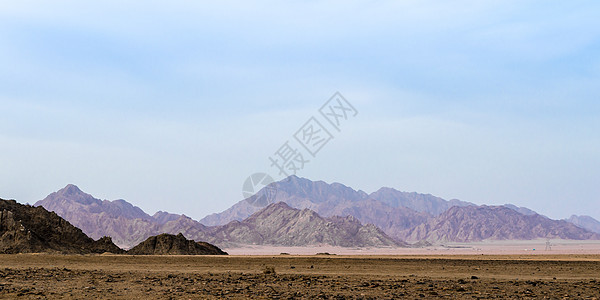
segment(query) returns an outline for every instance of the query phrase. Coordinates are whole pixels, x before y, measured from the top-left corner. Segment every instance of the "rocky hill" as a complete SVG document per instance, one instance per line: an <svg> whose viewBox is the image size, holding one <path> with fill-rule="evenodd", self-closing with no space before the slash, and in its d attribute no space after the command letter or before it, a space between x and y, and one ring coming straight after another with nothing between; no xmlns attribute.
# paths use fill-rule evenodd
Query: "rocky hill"
<svg viewBox="0 0 600 300"><path fill-rule="evenodd" d="M419 241L423 240L435 242L470 242L486 240L528 240L544 238L580 240L593 239L600 239L600 235L578 227L563 220L557 221L537 214L533 215L525 215L507 207L501 206L466 206L464 207L452 207L441 215L405 232L404 239L410 241Z"/></svg>
<svg viewBox="0 0 600 300"><path fill-rule="evenodd" d="M35 253L44 252L74 254L102 253L106 252L117 253L122 253L122 250L112 243L111 239L106 237L98 240L94 240L86 235L82 231L54 213L48 211L42 207L35 207L20 204L13 200L0 200L0 253Z"/></svg>
<svg viewBox="0 0 600 300"><path fill-rule="evenodd" d="M161 234L157 236L153 236L126 252L127 254L138 255L226 255L228 254L215 246L205 242L194 242L196 241L186 239L183 234L179 233L178 235L165 234Z"/></svg>
<svg viewBox="0 0 600 300"><path fill-rule="evenodd" d="M313 211L308 209L301 210L293 208L282 202L270 205L242 221L233 221L223 226L214 227L211 233L213 240L217 243L234 245L239 244L287 246L299 246L328 245L346 247L369 247L402 246L406 245L391 238L372 224L362 225L355 217L337 217L323 218Z"/></svg>
<svg viewBox="0 0 600 300"><path fill-rule="evenodd" d="M597 220L589 216L579 216L573 215L568 219L566 221L575 225L581 228L600 234L600 221Z"/></svg>

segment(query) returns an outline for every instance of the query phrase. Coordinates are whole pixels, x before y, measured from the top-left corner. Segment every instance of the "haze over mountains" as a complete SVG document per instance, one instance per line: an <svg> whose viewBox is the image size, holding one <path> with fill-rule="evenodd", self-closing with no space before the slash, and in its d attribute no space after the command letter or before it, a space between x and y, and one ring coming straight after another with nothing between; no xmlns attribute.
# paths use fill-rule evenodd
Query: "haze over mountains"
<svg viewBox="0 0 600 300"><path fill-rule="evenodd" d="M562 236L574 239L588 239L586 234L577 235L569 225L539 216L543 219L525 218L526 222L519 225L531 224L523 227L515 226L509 229L501 221L490 225L483 216L494 216L491 220L502 220L507 214L495 216L506 211L484 206L473 214L469 207L478 207L475 204L454 199L448 201L433 195L403 192L385 187L369 195L362 191L358 191L338 183L327 184L321 181L312 181L294 176L272 184L248 199L239 202L223 212L212 214L200 220L204 224L217 225L244 218L253 212L259 210L264 203L281 201L300 209L308 208L324 216L341 215L352 215L363 223L371 223L382 229L388 235L398 240L413 242L424 240L435 242L444 241L462 242L489 239L511 239L558 238ZM448 233L424 234L423 230L441 230L435 226L423 227L428 223L436 223L440 226L445 223L453 224L454 229L447 228ZM537 215L536 211L506 203L505 207L517 213L516 218L521 218L521 215ZM564 229L553 231L529 231L543 220L545 225ZM460 228L472 223L470 230L478 230L485 227L488 233L463 233ZM455 208L452 216L443 216L450 208ZM416 233L419 229L422 233Z"/></svg>
<svg viewBox="0 0 600 300"><path fill-rule="evenodd" d="M149 237L164 233L177 234L182 233L185 237L198 241L206 241L220 246L255 245L301 246L326 244L334 246L353 247L368 247L401 246L406 244L394 240L373 225L363 225L352 216L324 218L309 209L302 210L294 209L283 203L277 203L269 206L242 221L234 221L222 226L214 226L208 227L184 215L177 215L160 212L151 217L138 208L122 200L110 201L96 199L73 185L69 185L35 204L57 213L77 226L92 237L108 235L113 237L115 244L126 249L138 244Z"/></svg>
<svg viewBox="0 0 600 300"><path fill-rule="evenodd" d="M436 216L453 206L464 206L473 204L457 200L447 201L433 195L402 192L389 188L383 188L369 195L362 191L358 191L339 183L328 184L322 181L313 181L295 176L291 176L286 179L273 183L268 187L263 189L253 196L239 202L223 212L212 214L200 220L201 223L208 225L222 225L234 220L242 220L266 205L265 203L284 202L293 207L302 209L307 208L313 210L323 216L344 215L346 211L365 206L364 201L371 199L379 202L380 209L372 213L378 213L382 211L391 212L397 209L403 210L407 208L417 212L425 213L421 216ZM404 212L393 212L392 214L407 214ZM374 219L378 219L382 216L370 216ZM355 213L363 213L363 210L359 210ZM365 218L370 217L365 211ZM361 216L354 216L362 220ZM408 227L413 224L409 222Z"/></svg>
<svg viewBox="0 0 600 300"><path fill-rule="evenodd" d="M115 244L123 248L129 248L138 244L153 235L178 231L190 230L195 226L200 225L183 215L176 215L163 212L158 212L153 216L148 215L141 209L123 200L103 201L81 191L77 186L70 184L64 188L47 196L44 200L38 201L34 206L42 206L48 210L53 211L82 230L93 239L97 239L103 236L111 236Z"/></svg>
<svg viewBox="0 0 600 300"><path fill-rule="evenodd" d="M565 220L579 227L584 228L588 230L596 233L600 233L600 222L597 220L589 216L581 216L573 215L568 219Z"/></svg>
<svg viewBox="0 0 600 300"><path fill-rule="evenodd" d="M425 240L433 243L452 242L470 242L490 239L495 240L553 238L581 240L588 239L600 239L599 235L590 231L593 226L575 225L564 220L558 221L537 214L531 210L513 205L497 206L480 206L458 200L446 200L432 195L402 192L389 188L383 188L369 195L338 183L327 183L293 176L265 187L255 195L237 203L225 211L207 216L199 222L186 216L159 212L151 216L123 200L110 201L95 199L72 184L36 203L64 217L92 237L111 236L117 245L128 249L149 237L163 233L181 234L190 239L209 242L221 247L233 247L247 245L299 246L328 245L347 247L372 247L405 246L407 242L414 243Z"/></svg>
<svg viewBox="0 0 600 300"><path fill-rule="evenodd" d="M464 242L479 241L488 239L499 240L530 240L542 238L581 240L590 239L598 239L598 234L593 233L562 220L558 221L536 214L525 215L504 206L487 206L452 207L437 217L406 232L405 239L410 240L422 240L444 242Z"/></svg>
<svg viewBox="0 0 600 300"><path fill-rule="evenodd" d="M285 203L279 202L270 205L242 221L233 221L225 225L211 228L210 232L214 237L213 242L221 245L225 242L233 242L238 244L261 245L294 246L325 245L348 247L368 247L401 246L407 245L389 237L377 227L371 224L363 225L355 218L351 216L342 217L334 216L327 218L322 217L312 210L306 209L301 210L292 208Z"/></svg>

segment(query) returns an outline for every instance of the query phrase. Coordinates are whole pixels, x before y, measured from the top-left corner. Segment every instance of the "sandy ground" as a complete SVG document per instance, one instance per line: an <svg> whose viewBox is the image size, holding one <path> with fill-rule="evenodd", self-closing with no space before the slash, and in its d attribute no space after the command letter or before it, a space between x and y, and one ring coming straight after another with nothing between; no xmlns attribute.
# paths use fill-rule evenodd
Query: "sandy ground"
<svg viewBox="0 0 600 300"><path fill-rule="evenodd" d="M285 247L251 246L223 249L228 253L234 255L277 255L281 253L286 253L300 255L312 255L318 253L326 253L342 255L460 255L474 255L478 254L491 255L537 255L560 254L600 254L600 241L550 240L550 248L546 251L546 244L547 240L534 240L532 241L488 241L473 243L452 243L422 248L347 248L327 246L303 247Z"/></svg>
<svg viewBox="0 0 600 300"><path fill-rule="evenodd" d="M600 255L579 254L565 255L413 255L400 256L371 255L367 256L320 255L228 256L130 256L103 255L89 256L65 255L0 255L0 299L44 299L48 298L77 299L246 299L395 299L403 298L449 299L600 299Z"/></svg>

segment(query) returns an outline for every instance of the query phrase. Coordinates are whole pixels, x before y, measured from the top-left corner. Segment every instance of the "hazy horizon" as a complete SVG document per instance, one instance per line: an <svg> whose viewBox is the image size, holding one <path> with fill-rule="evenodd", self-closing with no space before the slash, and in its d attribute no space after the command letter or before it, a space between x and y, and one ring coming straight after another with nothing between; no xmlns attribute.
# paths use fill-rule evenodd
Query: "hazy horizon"
<svg viewBox="0 0 600 300"><path fill-rule="evenodd" d="M63 189L68 187L70 185L74 185L84 193L89 194L93 197L100 200L110 200L108 201L124 200L137 207L141 208L146 214L152 215L161 211L165 212L165 210L148 211L144 207L121 198L110 199L102 198L88 192L83 188L73 183L69 183L63 187L51 192L47 195L40 199L33 202L22 202L17 199L10 199L25 204L34 205L36 201L43 200L47 196L48 196L52 193L57 192ZM370 191L366 191L359 188L355 188L344 184L339 182L324 182L327 184L341 184L350 188L356 191L361 191L366 193L370 195L375 192L382 188L389 188L396 189L393 187L383 186L376 190ZM214 211L216 212L211 212L203 216L194 219L200 220L204 217L213 214L223 212L221 211ZM484 203L480 203L480 205L499 205L514 204L508 202L507 203L489 204ZM404 192L424 194L430 194L428 193L422 193L414 191L408 191L398 190ZM178 213L188 215L183 211L174 212L176 211L166 211L170 213ZM323 181L321 180L313 180L299 176L298 177L309 180L314 182ZM460 199L453 198L443 199L447 201L454 200L462 200ZM572 215L571 213L568 217L560 218L561 219L566 219ZM588 215L579 215L582 216L590 216ZM436 195L432 195L432 196L440 197ZM239 201L245 200L244 198ZM527 208L532 208L530 207L524 207Z"/></svg>
<svg viewBox="0 0 600 300"><path fill-rule="evenodd" d="M99 199L124 199L150 213L160 210L185 214L195 219L226 209L242 199L242 185L249 175L263 171L280 180L269 158L313 117L328 129L332 137L314 156L304 153L310 161L296 175L309 179L336 182L370 193L382 187L489 205L511 204L527 207L556 220L572 215L589 215L600 220L600 137L600 22L597 17L600 3L589 1L561 3L504 1L500 2L462 1L444 4L431 1L323 2L258 2L228 1L208 4L183 1L140 3L110 1L97 4L74 1L41 2L21 1L0 6L0 112L5 117L0 127L0 167L0 197L32 204L71 182ZM336 130L318 111L337 91L357 110Z"/></svg>

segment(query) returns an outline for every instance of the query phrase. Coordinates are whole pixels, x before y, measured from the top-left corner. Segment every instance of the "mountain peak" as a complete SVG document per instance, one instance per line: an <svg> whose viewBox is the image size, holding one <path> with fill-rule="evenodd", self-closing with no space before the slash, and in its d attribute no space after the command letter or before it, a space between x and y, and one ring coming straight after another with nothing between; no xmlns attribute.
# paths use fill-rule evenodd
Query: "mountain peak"
<svg viewBox="0 0 600 300"><path fill-rule="evenodd" d="M381 231L374 231L370 226L364 226L357 220L352 217L343 217L323 218L318 213L306 208L301 210L293 207L283 202L277 202L269 205L242 221L233 221L225 225L212 228L211 233L219 242L246 245L308 246L317 245L327 245L345 247L367 247L400 246L405 244L394 240Z"/></svg>
<svg viewBox="0 0 600 300"><path fill-rule="evenodd" d="M84 194L84 192L77 186L73 184L67 184L66 186L57 192L57 193L65 195Z"/></svg>
<svg viewBox="0 0 600 300"><path fill-rule="evenodd" d="M274 203L267 206L266 208L268 208L272 210L275 209L292 209L287 203L283 202L276 202L278 203Z"/></svg>
<svg viewBox="0 0 600 300"><path fill-rule="evenodd" d="M39 206L45 204L49 202L65 201L83 204L85 205L96 204L100 204L101 201L84 192L75 185L73 184L68 184L63 188L53 193L48 196L43 200L37 202L34 206ZM44 205L45 209L53 210L53 208L47 207Z"/></svg>

